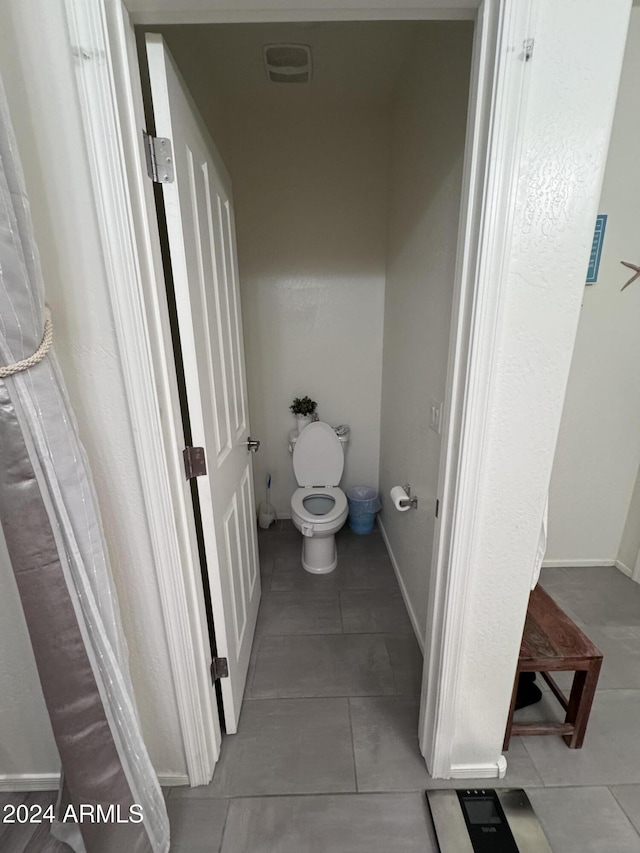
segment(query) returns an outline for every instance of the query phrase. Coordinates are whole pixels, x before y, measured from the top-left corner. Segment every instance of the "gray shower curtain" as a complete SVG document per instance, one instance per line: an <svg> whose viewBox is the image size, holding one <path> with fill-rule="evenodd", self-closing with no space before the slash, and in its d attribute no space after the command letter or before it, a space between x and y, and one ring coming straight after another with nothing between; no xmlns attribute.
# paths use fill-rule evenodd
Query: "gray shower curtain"
<svg viewBox="0 0 640 853"><path fill-rule="evenodd" d="M143 741L128 671L127 653L92 480L55 354L51 349L41 362L0 381L0 516L62 765L63 779L52 833L79 853L161 853L169 849L169 825L163 797ZM0 80L0 368L30 357L42 343L45 313L43 277L35 242L20 160L17 153L4 90Z"/></svg>

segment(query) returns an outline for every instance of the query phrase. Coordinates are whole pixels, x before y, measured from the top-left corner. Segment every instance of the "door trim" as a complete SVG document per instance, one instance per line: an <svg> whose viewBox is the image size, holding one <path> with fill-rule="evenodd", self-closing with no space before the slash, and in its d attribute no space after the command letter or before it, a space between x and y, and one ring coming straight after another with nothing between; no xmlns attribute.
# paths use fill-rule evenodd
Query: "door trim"
<svg viewBox="0 0 640 853"><path fill-rule="evenodd" d="M252 0L208 0L208 9L205 2L200 10L181 10L179 2L174 2L173 8L151 9L129 12L132 24L148 26L195 24L340 21L446 20L450 21L475 20L481 0L416 0L410 5L395 5L391 2L374 3L369 0L352 0L346 8L341 8L334 2L322 0L274 3L263 7Z"/></svg>
<svg viewBox="0 0 640 853"><path fill-rule="evenodd" d="M193 562L191 545L195 540L192 509L184 501L182 450L184 443L170 339L162 332L164 307L154 281L163 281L159 246L145 229L143 213L154 193L143 172L142 135L133 141L131 128L143 127L142 105L135 102L136 81L130 79L129 51L136 48L128 42L126 15L118 0L64 0L77 83L112 306L154 560L189 781L192 786L207 784L212 777L221 737L218 712L212 697L209 646L200 568Z"/></svg>
<svg viewBox="0 0 640 853"><path fill-rule="evenodd" d="M467 593L473 572L472 552L478 483L489 407L493 355L504 293L504 271L511 245L510 235L514 209L529 75L528 62L517 56L525 40L533 37L534 1L528 0L513 3L496 0L482 0L474 40L469 108L446 393L444 406L445 420L439 479L441 507L434 540L428 622L432 627L424 671L419 732L421 749L432 775L437 778L463 778L472 774L453 766L452 756ZM483 775L474 764L474 776L504 776L506 761L487 766Z"/></svg>

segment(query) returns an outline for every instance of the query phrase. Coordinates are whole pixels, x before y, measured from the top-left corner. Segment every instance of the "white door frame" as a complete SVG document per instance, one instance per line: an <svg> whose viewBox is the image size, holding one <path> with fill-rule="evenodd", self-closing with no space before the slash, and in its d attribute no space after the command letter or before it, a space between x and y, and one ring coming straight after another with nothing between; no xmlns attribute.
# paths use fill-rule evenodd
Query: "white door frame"
<svg viewBox="0 0 640 853"><path fill-rule="evenodd" d="M137 48L122 16L120 3L100 0L65 0L72 49L76 58L75 67L114 316L154 558L189 780L192 787L209 783L217 760L221 735L218 711L211 697L209 641L193 508L186 494L182 450L185 445L166 300L158 229L148 228L148 211L155 210L153 186L142 172L143 153L141 128L145 126L140 79L130 79Z"/></svg>
<svg viewBox="0 0 640 853"><path fill-rule="evenodd" d="M451 747L454 734L464 609L471 572L471 554L476 499L485 428L490 404L489 381L501 307L501 281L510 239L529 74L526 57L516 57L505 46L521 46L533 38L535 7L533 0L523 0L516 4L483 3L479 13L474 44L467 137L474 142L466 147L445 406L446 416L439 476L442 511L435 531L428 622L438 626L426 648L419 731L422 751L433 776L447 778L452 775ZM492 775L504 775L506 763L503 758Z"/></svg>
<svg viewBox="0 0 640 853"><path fill-rule="evenodd" d="M217 756L219 730L216 709L211 707L202 587L194 542L192 510L184 501L181 464L182 432L162 282L162 272L157 233L150 233L145 222L154 209L151 186L143 177L140 129L143 125L138 80L131 77L136 54L119 0L65 0L72 44L77 56L78 83L115 319L143 484L191 785L205 784L211 777ZM497 775L505 770L497 754L490 762L460 764L454 753L457 731L454 710L460 706L460 677L468 590L473 583L475 567L471 557L476 515L475 499L483 470L484 430L490 407L489 391L499 344L497 333L505 302L504 280L511 244L528 70L523 43L531 36L531 13L541 0L482 0L474 46L470 112L456 281L440 487L442 514L437 524L421 710L421 747L434 777ZM133 21L154 24L317 19L467 19L475 17L474 3L417 1L409 8L360 0L340 15L325 2L274 3L256 12L255 3L209 0L210 11L191 15L180 12L181 0L164 0L162 12L137 12ZM519 594L516 623L524 621L526 585ZM627 0L615 0L619 19ZM510 652L515 667L519 638ZM551 413L559 423L561 401ZM601 120L604 126L613 116L613 107Z"/></svg>

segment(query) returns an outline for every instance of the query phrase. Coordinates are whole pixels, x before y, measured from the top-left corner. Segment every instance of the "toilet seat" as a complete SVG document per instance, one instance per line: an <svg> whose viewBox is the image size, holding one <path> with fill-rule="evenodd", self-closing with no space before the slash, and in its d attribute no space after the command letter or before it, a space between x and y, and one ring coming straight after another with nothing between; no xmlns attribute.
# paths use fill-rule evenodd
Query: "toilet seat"
<svg viewBox="0 0 640 853"><path fill-rule="evenodd" d="M344 451L332 427L323 422L319 421L310 424L300 433L293 452L293 463L294 473L299 486L316 487L336 487L340 483L344 467Z"/></svg>
<svg viewBox="0 0 640 853"><path fill-rule="evenodd" d="M332 525L345 516L348 511L348 505L345 493L339 487L303 488L296 489L291 500L291 509L301 522L312 524L317 527ZM304 505L304 500L313 496L328 497L334 500L334 504L327 514L319 515L310 512Z"/></svg>

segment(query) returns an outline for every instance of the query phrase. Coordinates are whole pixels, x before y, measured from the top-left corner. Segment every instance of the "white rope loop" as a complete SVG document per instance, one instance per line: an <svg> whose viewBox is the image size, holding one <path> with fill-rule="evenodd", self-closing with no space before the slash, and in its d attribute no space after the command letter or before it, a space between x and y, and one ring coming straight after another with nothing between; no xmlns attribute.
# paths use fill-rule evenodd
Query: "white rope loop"
<svg viewBox="0 0 640 853"><path fill-rule="evenodd" d="M4 379L35 366L43 360L52 346L53 340L53 329L51 313L49 307L45 305L45 318L43 335L42 340L37 350L30 356L22 360L6 366L0 367L0 379Z"/></svg>

